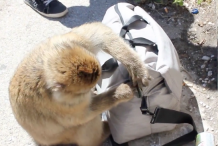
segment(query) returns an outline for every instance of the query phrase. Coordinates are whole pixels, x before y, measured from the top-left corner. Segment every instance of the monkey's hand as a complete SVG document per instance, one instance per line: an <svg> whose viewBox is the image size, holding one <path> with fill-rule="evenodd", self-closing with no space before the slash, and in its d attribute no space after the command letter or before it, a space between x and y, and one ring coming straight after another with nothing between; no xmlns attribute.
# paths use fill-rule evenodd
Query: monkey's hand
<svg viewBox="0 0 218 146"><path fill-rule="evenodd" d="M151 80L151 78L148 72L148 70L144 63L139 59L131 62L131 59L128 64L129 65L125 65L129 73L132 78L133 83L134 87L137 83L138 84L141 86L148 86L149 80Z"/></svg>
<svg viewBox="0 0 218 146"><path fill-rule="evenodd" d="M126 102L130 100L134 97L133 91L131 87L131 85L123 84L122 84L117 87L113 97L115 100L116 101L119 103L124 102Z"/></svg>

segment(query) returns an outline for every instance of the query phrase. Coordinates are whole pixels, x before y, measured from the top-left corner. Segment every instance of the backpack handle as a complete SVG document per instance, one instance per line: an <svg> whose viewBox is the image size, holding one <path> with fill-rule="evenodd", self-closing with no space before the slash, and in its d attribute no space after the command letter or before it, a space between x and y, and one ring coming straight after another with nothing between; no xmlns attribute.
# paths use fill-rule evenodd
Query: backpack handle
<svg viewBox="0 0 218 146"><path fill-rule="evenodd" d="M140 16L139 15L135 15L131 17L127 23L125 23L125 24L121 29L120 35L123 39L125 37L126 33L130 30L129 26L134 23L138 21L141 21L146 23L147 25L148 23L148 22Z"/></svg>

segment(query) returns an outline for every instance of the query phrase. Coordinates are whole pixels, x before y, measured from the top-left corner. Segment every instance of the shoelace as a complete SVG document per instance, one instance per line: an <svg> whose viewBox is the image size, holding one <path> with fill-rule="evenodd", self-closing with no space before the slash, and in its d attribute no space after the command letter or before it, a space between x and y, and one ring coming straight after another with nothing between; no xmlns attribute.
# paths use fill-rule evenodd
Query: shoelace
<svg viewBox="0 0 218 146"><path fill-rule="evenodd" d="M43 2L46 6L50 5L48 4L54 0L43 0Z"/></svg>

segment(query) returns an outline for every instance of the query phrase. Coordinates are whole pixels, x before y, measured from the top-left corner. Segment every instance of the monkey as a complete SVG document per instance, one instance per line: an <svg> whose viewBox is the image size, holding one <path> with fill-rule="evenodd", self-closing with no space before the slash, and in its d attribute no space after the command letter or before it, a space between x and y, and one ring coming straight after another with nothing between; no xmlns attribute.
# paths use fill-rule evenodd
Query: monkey
<svg viewBox="0 0 218 146"><path fill-rule="evenodd" d="M99 146L110 134L110 130L107 123L101 121L100 114L123 102L127 102L133 98L134 86L140 80L144 86L148 85L150 78L144 65L143 61L140 60L138 55L132 50L128 44L108 27L100 22L92 22L73 28L67 33L51 37L42 42L33 49L20 63L16 69L10 81L9 88L9 98L13 113L17 121L23 128L33 139L38 145L45 146L51 146L75 144L78 146ZM96 55L100 51L105 51L124 64L133 80L133 85L129 84L122 84L98 95L92 95L92 91L101 75L101 67Z"/></svg>

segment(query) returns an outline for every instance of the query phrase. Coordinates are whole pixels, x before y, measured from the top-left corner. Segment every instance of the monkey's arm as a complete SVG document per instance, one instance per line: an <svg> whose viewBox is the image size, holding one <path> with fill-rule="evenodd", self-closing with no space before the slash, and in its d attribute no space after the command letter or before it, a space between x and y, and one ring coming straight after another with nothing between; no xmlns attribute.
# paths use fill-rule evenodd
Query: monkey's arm
<svg viewBox="0 0 218 146"><path fill-rule="evenodd" d="M123 39L113 32L114 31L105 25L99 22L94 22L96 23L91 23L85 24L79 27L73 28L71 33L75 33L80 36L82 36L80 38L76 38L76 41L80 42L85 48L96 55L99 50L102 50L108 53L123 64L125 65L128 71L132 77L134 83L136 82L137 78L142 79L142 84L147 85L150 78L148 74L147 70L143 62L135 51L126 43L125 43ZM87 43L87 39L89 42L91 43Z"/></svg>
<svg viewBox="0 0 218 146"><path fill-rule="evenodd" d="M133 92L129 85L125 84L121 84L121 85L113 89L109 90L108 91L98 95L94 96L91 102L90 107L86 110L88 111L84 112L84 117L83 115L80 117L84 119L82 121L85 123L89 121L95 117L98 116L105 111L108 110L117 105L120 103L125 102L130 100L134 97Z"/></svg>

